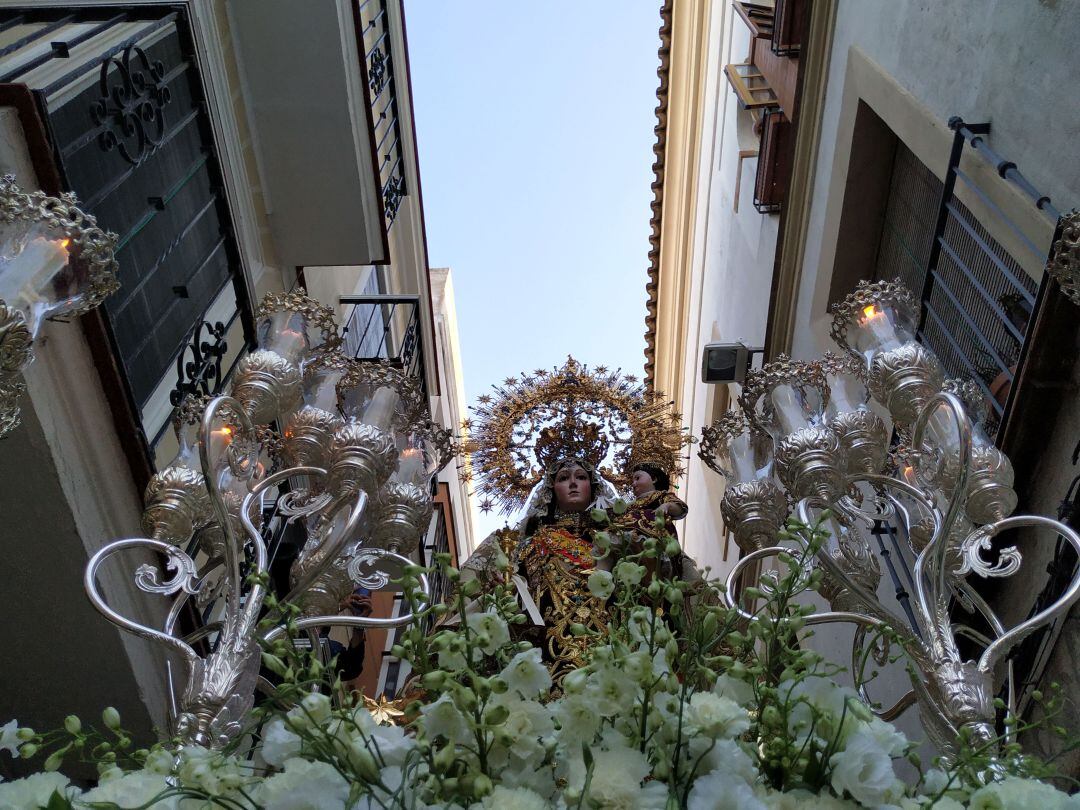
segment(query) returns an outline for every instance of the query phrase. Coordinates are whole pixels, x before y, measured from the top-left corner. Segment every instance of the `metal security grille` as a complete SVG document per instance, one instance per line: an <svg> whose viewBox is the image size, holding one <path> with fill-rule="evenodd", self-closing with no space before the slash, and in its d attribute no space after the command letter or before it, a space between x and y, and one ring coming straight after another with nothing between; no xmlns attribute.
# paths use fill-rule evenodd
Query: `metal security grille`
<svg viewBox="0 0 1080 810"><path fill-rule="evenodd" d="M5 11L0 16L0 74L6 82L26 83L34 92L47 127L62 180L104 227L119 234L120 291L105 302L114 350L136 409L142 409L204 319L209 307L231 283L236 305L220 320L227 324L243 313L248 336L250 311L189 25L182 11L164 6Z"/></svg>
<svg viewBox="0 0 1080 810"><path fill-rule="evenodd" d="M1038 286L960 200L950 194L944 205L945 214L936 257L932 255L944 184L901 142L895 154L890 190L874 274L877 279L899 278L918 296L926 291L921 339L934 350L950 376L974 379L983 390L990 408L986 426L991 435L996 431L1015 372ZM936 266L927 285L928 269L935 258Z"/></svg>

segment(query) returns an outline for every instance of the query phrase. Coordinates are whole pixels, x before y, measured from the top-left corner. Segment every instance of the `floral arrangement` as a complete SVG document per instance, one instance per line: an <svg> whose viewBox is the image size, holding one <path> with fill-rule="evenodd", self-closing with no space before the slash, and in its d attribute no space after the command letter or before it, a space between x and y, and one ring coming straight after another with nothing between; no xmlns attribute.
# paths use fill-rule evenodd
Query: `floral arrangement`
<svg viewBox="0 0 1080 810"><path fill-rule="evenodd" d="M658 573L657 558L678 553L678 542L649 540L635 547L599 532L598 546L623 549L610 571L598 570L588 580L592 594L607 600L612 621L607 636L594 638L589 662L554 685L539 648L521 637L526 622L510 587L465 580L442 559L436 562L456 585L453 604L423 605L417 567L407 572L401 587L417 614L443 620L434 633L411 627L395 652L413 665L415 695L400 726L342 692L330 668L281 639L264 652L264 665L282 679L272 698L253 711L248 735L223 752L165 742L138 749L114 709L105 709L100 729L69 716L63 728L42 735L11 722L0 728L0 748L21 757L46 756L41 773L0 784L0 808L265 808L272 810L351 808L641 808L702 810L787 808L1080 808L1080 800L1040 780L1054 775L1050 767L1023 754L1012 735L987 745L960 739L955 757L924 768L904 734L879 719L852 689L837 684L838 670L801 645L810 611L797 597L818 582L809 562L824 536L813 527L790 526L810 540L804 553L781 558L782 571L767 574L740 597L756 605L749 618L722 605L719 584L666 579ZM94 761L101 775L96 786L83 790L58 771L68 758ZM457 624L446 622L475 600L482 607ZM906 759L915 778L902 781L895 766ZM1048 724L1057 710L1056 698L1043 701ZM1015 718L1007 719L1009 732L1025 730Z"/></svg>

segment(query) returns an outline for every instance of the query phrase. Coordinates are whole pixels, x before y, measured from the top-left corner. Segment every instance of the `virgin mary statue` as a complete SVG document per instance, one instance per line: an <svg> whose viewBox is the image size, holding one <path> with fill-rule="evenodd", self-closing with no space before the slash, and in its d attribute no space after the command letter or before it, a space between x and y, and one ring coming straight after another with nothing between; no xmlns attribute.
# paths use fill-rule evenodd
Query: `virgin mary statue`
<svg viewBox="0 0 1080 810"><path fill-rule="evenodd" d="M570 358L562 368L507 380L494 396L481 397L473 420L467 420L465 480L474 483L484 512L499 504L505 514L524 508L514 528L501 529L484 540L462 567L463 574L490 582L509 576L517 588L521 603L532 621L533 640L543 651L556 683L570 670L583 664L591 637L604 636L608 622L605 601L590 594L587 582L591 573L610 563L595 552L594 534L601 526L593 520L594 509L608 511L622 494L630 503L633 471L643 460L677 474L680 451L685 441L676 415L661 395L647 391L632 378L600 367L591 371ZM571 628L578 624L595 633L575 635ZM501 556L510 564L495 564Z"/></svg>

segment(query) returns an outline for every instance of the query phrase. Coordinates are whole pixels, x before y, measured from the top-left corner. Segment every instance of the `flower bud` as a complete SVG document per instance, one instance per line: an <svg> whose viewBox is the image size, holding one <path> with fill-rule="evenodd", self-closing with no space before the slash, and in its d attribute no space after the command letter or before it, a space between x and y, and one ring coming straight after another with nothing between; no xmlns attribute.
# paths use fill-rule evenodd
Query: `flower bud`
<svg viewBox="0 0 1080 810"><path fill-rule="evenodd" d="M111 706L103 710L102 715L102 720L106 727L114 731L120 728L121 719L118 710Z"/></svg>
<svg viewBox="0 0 1080 810"><path fill-rule="evenodd" d="M68 747L64 747L51 754L45 761L43 765L43 770L48 771L54 771L58 770L63 762L64 756L68 749Z"/></svg>
<svg viewBox="0 0 1080 810"><path fill-rule="evenodd" d="M488 709L483 716L486 723L493 726L500 725L506 721L510 713L508 707L500 703Z"/></svg>
<svg viewBox="0 0 1080 810"><path fill-rule="evenodd" d="M70 715L65 718L64 723L65 730L72 735L78 734L81 730L81 720L75 715Z"/></svg>
<svg viewBox="0 0 1080 810"><path fill-rule="evenodd" d="M32 758L37 752L38 746L32 743L26 743L19 747L19 755L25 758Z"/></svg>
<svg viewBox="0 0 1080 810"><path fill-rule="evenodd" d="M492 780L483 773L476 775L474 782L474 795L480 797L484 797L492 793L494 788Z"/></svg>
<svg viewBox="0 0 1080 810"><path fill-rule="evenodd" d="M627 505L624 500L617 498L613 503L611 508L613 513L616 515L623 515L627 510Z"/></svg>
<svg viewBox="0 0 1080 810"><path fill-rule="evenodd" d="M669 537L665 546L665 552L669 557L674 557L681 553L681 547L677 539L673 537Z"/></svg>
<svg viewBox="0 0 1080 810"><path fill-rule="evenodd" d="M350 746L350 761L357 772L364 780L370 783L378 782L380 778L379 769L375 759L362 740L355 740Z"/></svg>
<svg viewBox="0 0 1080 810"><path fill-rule="evenodd" d="M441 670L434 670L423 675L421 680L425 688L436 690L441 690L445 687L448 676L447 673Z"/></svg>

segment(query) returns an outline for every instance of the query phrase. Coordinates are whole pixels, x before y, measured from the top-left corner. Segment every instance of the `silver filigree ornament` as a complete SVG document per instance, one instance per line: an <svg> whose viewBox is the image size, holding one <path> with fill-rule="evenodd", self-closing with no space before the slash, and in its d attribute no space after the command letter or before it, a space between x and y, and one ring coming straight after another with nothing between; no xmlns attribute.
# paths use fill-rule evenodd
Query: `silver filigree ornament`
<svg viewBox="0 0 1080 810"><path fill-rule="evenodd" d="M18 399L25 388L20 372L33 360L32 345L37 329L36 316L28 320L28 314L41 306L41 299L57 298L43 309L48 319L71 318L90 312L119 287L115 254L118 237L97 227L95 218L79 209L76 197L68 192L53 198L41 192L26 193L17 184L13 175L4 175L0 180L0 219L12 242L0 247L3 254L0 272L8 276L1 287L11 300L0 299L0 439L9 434L19 423ZM67 259L48 279L40 275L49 268L28 265L27 245L15 251L15 246L26 233L11 235L13 231L35 232L41 236L33 241L51 242L60 246L51 249L53 257L66 254ZM15 271L10 265L17 261L21 262L20 272L33 276L24 280L12 275ZM27 282L34 287L30 301L19 298ZM70 277L57 281L64 272Z"/></svg>
<svg viewBox="0 0 1080 810"><path fill-rule="evenodd" d="M870 366L868 387L874 399L885 407L897 425L910 425L932 396L941 390L944 382L944 372L936 356L922 344L910 342L897 348L882 352L874 356Z"/></svg>
<svg viewBox="0 0 1080 810"><path fill-rule="evenodd" d="M273 351L259 349L243 357L237 364L232 391L233 397L239 402L255 424L266 424L272 422L279 414L292 410L301 402L302 390L300 369L296 364Z"/></svg>
<svg viewBox="0 0 1080 810"><path fill-rule="evenodd" d="M404 555L410 554L416 549L433 513L432 497L425 489L414 484L390 481L380 493L373 524L372 541L376 546Z"/></svg>
<svg viewBox="0 0 1080 810"><path fill-rule="evenodd" d="M312 466L326 468L330 466L330 446L335 432L345 424L339 415L310 405L306 405L290 417L283 433L281 454L288 466Z"/></svg>
<svg viewBox="0 0 1080 810"><path fill-rule="evenodd" d="M765 547L774 542L787 517L788 503L784 494L769 478L733 484L726 489L721 505L721 512L725 525L732 531L736 544L745 554Z"/></svg>
<svg viewBox="0 0 1080 810"><path fill-rule="evenodd" d="M397 450L392 436L379 428L351 419L335 432L331 444L331 458L329 488L348 494L360 491L375 493L386 483L393 471L397 461Z"/></svg>

